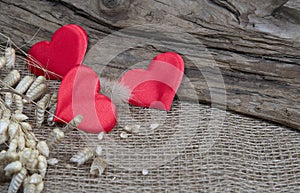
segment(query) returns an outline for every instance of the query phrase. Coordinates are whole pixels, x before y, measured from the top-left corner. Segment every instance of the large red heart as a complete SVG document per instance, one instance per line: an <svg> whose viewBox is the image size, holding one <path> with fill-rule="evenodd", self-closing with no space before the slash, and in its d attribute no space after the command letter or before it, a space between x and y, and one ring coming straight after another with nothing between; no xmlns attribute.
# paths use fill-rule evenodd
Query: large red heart
<svg viewBox="0 0 300 193"><path fill-rule="evenodd" d="M171 51L166 53L160 54L153 59L149 65L147 70L141 69L135 69L127 71L120 79L120 83L128 87L131 91L131 96L129 100L130 104L138 106L156 108L164 110L170 110L172 103L174 97L182 80L183 75L184 71L184 62L180 55Z"/></svg>
<svg viewBox="0 0 300 193"><path fill-rule="evenodd" d="M58 101L55 115L59 118L55 118L55 122L63 122L59 119L61 119L67 122L71 121L73 117L79 114L83 116L83 120L78 128L84 131L94 133L98 133L102 131L108 132L113 129L116 123L117 116L116 107L109 98L103 95L99 94L100 88L100 82L96 73L90 68L84 65L81 65L72 69L71 69L63 79L60 86L58 94Z"/></svg>
<svg viewBox="0 0 300 193"><path fill-rule="evenodd" d="M27 65L31 72L37 76L43 75L50 79L60 79L66 75L72 68L81 64L84 58L87 47L88 42L88 38L86 33L84 29L79 26L73 24L69 24L60 28L53 34L51 42L46 41L42 41L37 43L32 46L27 57ZM43 70L41 69L46 69L47 71Z"/></svg>

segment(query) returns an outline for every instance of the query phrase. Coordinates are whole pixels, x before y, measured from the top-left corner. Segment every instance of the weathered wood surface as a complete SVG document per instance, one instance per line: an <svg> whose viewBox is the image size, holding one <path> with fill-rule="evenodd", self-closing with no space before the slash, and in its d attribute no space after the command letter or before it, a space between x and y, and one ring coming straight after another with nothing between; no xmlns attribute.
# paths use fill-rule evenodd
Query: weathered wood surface
<svg viewBox="0 0 300 193"><path fill-rule="evenodd" d="M163 26L171 26L184 31L203 43L213 57L208 57L204 54L200 55L192 51L184 57L203 58L203 63L194 65L190 60L186 61L186 75L193 84L198 95L200 101L210 103L210 93L207 85L197 66L201 66L202 70L210 71L209 63L214 59L222 73L225 84L227 99L227 109L280 123L298 129L300 128L300 26L300 9L293 8L293 4L299 5L298 1L289 2L289 6L285 6L286 0L271 0L259 1L237 0L178 0L174 1L164 0L119 0L115 1L101 0L89 0L85 1L77 0L46 1L24 0L12 1L8 0L0 0L0 32L8 35L19 45L24 45L23 49L28 50L31 45L44 39L49 39L54 31L62 25L70 23L82 25L88 33L90 49L100 39L117 30L135 25L156 24ZM157 53L165 49L154 45L148 45L127 50L125 54L118 56L106 67L105 72L118 77L121 72L133 63L151 58ZM180 47L194 47L190 50L198 50L189 41L180 39L175 30L169 38L164 40L174 46L174 50ZM146 35L137 31L123 36L141 37ZM189 89L182 86L179 92L189 98ZM218 93L218 85L212 91ZM32 40L33 35L39 31ZM158 39L163 37L153 37ZM215 80L217 85L219 80Z"/></svg>

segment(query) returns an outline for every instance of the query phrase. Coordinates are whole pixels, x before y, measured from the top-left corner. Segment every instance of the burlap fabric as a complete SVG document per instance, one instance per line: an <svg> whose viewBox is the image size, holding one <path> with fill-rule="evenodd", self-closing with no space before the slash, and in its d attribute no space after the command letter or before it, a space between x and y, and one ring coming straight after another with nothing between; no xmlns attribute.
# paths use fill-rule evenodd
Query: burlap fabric
<svg viewBox="0 0 300 193"><path fill-rule="evenodd" d="M150 109L144 109L137 107L130 107L126 110L120 110L120 122L112 132L105 136L103 140L98 140L96 135L89 134L85 135L75 130L68 134L63 142L51 151L50 157L56 157L60 162L54 166L49 166L45 181L45 192L68 192L72 193L79 192L300 192L300 135L299 131L294 130L261 120L229 112L214 109L208 106L176 100L172 107L172 111L168 113ZM109 164L103 175L99 177L88 174L92 160L79 167L69 162L70 157L80 149L85 146L95 147L97 145L101 145L103 149L103 156ZM143 126L138 134L130 134L127 139L120 138L120 134L123 130L124 125L129 125L137 122ZM46 139L52 128L44 124L42 128L33 130L39 139ZM34 122L34 105L27 105L25 111L30 117L29 121ZM23 62L19 62L17 67L23 75L28 74ZM50 92L57 90L59 83L54 81L49 81ZM10 182L0 183L0 192L6 192ZM214 116L216 112L226 116L223 121ZM9 71L6 69L1 71L1 79ZM143 176L142 169L148 169L148 174ZM159 124L157 128L151 129L151 124ZM214 119L221 122L213 122Z"/></svg>

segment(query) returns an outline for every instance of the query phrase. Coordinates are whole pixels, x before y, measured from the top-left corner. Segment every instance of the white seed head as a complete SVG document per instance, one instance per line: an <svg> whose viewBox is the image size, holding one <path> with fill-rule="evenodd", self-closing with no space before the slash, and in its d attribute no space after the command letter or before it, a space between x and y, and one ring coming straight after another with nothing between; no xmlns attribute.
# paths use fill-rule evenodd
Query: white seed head
<svg viewBox="0 0 300 193"><path fill-rule="evenodd" d="M33 80L34 80L32 76L25 76L18 84L15 89L16 92L22 94L27 91L31 84L32 84ZM18 96L20 95L15 95Z"/></svg>
<svg viewBox="0 0 300 193"><path fill-rule="evenodd" d="M40 183L36 185L36 192L34 193L41 193L43 191L44 187L44 182L43 181L41 182Z"/></svg>
<svg viewBox="0 0 300 193"><path fill-rule="evenodd" d="M7 74L7 75L3 80L3 81L5 85L5 86L10 87L16 84L20 79L20 73L16 70L12 70L12 71Z"/></svg>
<svg viewBox="0 0 300 193"><path fill-rule="evenodd" d="M19 156L17 152L11 151L7 151L5 157L6 155L6 161L10 162L17 161L19 158Z"/></svg>
<svg viewBox="0 0 300 193"><path fill-rule="evenodd" d="M9 144L9 148L8 151L12 152L16 152L18 145L18 139L15 138L11 140Z"/></svg>
<svg viewBox="0 0 300 193"><path fill-rule="evenodd" d="M53 166L57 164L59 162L58 159L54 158L51 158L47 160L47 162L48 164Z"/></svg>
<svg viewBox="0 0 300 193"><path fill-rule="evenodd" d="M26 94L27 97L31 99L29 100L35 100L42 96L47 90L47 88L46 84L43 83L39 85L31 90L28 90ZM28 102L25 98L23 101L24 103L28 103L29 101Z"/></svg>
<svg viewBox="0 0 300 193"><path fill-rule="evenodd" d="M8 191L8 193L17 193L27 174L27 170L24 168L22 168L21 171L14 175L11 181Z"/></svg>
<svg viewBox="0 0 300 193"><path fill-rule="evenodd" d="M5 66L6 62L6 57L5 56L1 56L0 59L0 69L1 69Z"/></svg>
<svg viewBox="0 0 300 193"><path fill-rule="evenodd" d="M7 131L8 127L10 123L11 122L7 119L1 119L0 122L0 134L5 134Z"/></svg>
<svg viewBox="0 0 300 193"><path fill-rule="evenodd" d="M64 132L62 131L58 128L54 128L50 134L50 136L48 140L47 141L49 147L53 148L54 146L62 141L64 137Z"/></svg>
<svg viewBox="0 0 300 193"><path fill-rule="evenodd" d="M11 111L10 110L6 108L6 109L3 110L2 119L6 119L9 120L11 116Z"/></svg>
<svg viewBox="0 0 300 193"><path fill-rule="evenodd" d="M26 122L21 122L20 125L25 129L28 131L32 131L32 127L31 124L30 124Z"/></svg>
<svg viewBox="0 0 300 193"><path fill-rule="evenodd" d="M37 86L46 82L46 78L43 76L38 76L33 83L32 83L27 92L28 93L33 92L31 91L37 87Z"/></svg>
<svg viewBox="0 0 300 193"><path fill-rule="evenodd" d="M8 92L6 94L5 92L5 97L4 101L5 99L5 103L8 107L12 107L11 106L13 102L13 97L12 93Z"/></svg>
<svg viewBox="0 0 300 193"><path fill-rule="evenodd" d="M31 148L35 148L36 146L36 141L32 139L28 139L28 141L27 139L25 143L26 147Z"/></svg>
<svg viewBox="0 0 300 193"><path fill-rule="evenodd" d="M47 161L45 156L41 155L39 156L38 157L38 170L42 177L44 177L46 175L47 167Z"/></svg>
<svg viewBox="0 0 300 193"><path fill-rule="evenodd" d="M16 120L22 122L20 121L24 121L28 119L28 115L27 117L26 115L21 113L20 111L16 111L15 115L14 113L13 116Z"/></svg>
<svg viewBox="0 0 300 193"><path fill-rule="evenodd" d="M56 92L52 94L49 102L47 106L47 107L51 107L50 108L55 105L56 105L58 97L58 95Z"/></svg>
<svg viewBox="0 0 300 193"><path fill-rule="evenodd" d="M32 149L28 148L26 148L20 152L19 153L20 160L23 164L27 163L27 162L30 158L32 153Z"/></svg>
<svg viewBox="0 0 300 193"><path fill-rule="evenodd" d="M5 49L6 65L7 67L12 68L15 66L16 55L15 54L15 49L11 47L9 47Z"/></svg>
<svg viewBox="0 0 300 193"><path fill-rule="evenodd" d="M24 132L21 132L18 137L18 148L21 152L25 147L25 137L23 133Z"/></svg>
<svg viewBox="0 0 300 193"><path fill-rule="evenodd" d="M71 131L79 125L83 119L83 116L81 115L76 115L63 129L64 132L67 133Z"/></svg>
<svg viewBox="0 0 300 193"><path fill-rule="evenodd" d="M93 162L90 169L90 173L94 175L100 175L98 176L102 175L102 174L105 170L107 166L107 162L103 159L100 157L96 157Z"/></svg>
<svg viewBox="0 0 300 193"><path fill-rule="evenodd" d="M83 164L93 157L93 152L90 148L86 147L85 148L81 150L74 155L72 157L70 160L72 162L77 163L78 167L79 166Z"/></svg>
<svg viewBox="0 0 300 193"><path fill-rule="evenodd" d="M14 122L10 123L8 128L8 132L10 139L12 139L18 134L20 127L19 129L19 124L18 124Z"/></svg>
<svg viewBox="0 0 300 193"><path fill-rule="evenodd" d="M42 176L36 173L35 173L29 177L29 183L37 185L37 184L41 183L43 178L42 177Z"/></svg>
<svg viewBox="0 0 300 193"><path fill-rule="evenodd" d="M26 182L26 184L24 180L24 185L22 186L24 186L23 193L35 193L36 191L36 185L34 184L32 184L28 182ZM30 179L26 180L26 181L30 181L28 180Z"/></svg>
<svg viewBox="0 0 300 193"><path fill-rule="evenodd" d="M11 176L11 175L16 173L20 171L21 171L22 167L22 163L19 161L15 161L13 162L12 162L5 167L4 170L6 172L5 175L7 176Z"/></svg>
<svg viewBox="0 0 300 193"><path fill-rule="evenodd" d="M39 152L43 155L47 157L49 156L49 148L46 142L47 141L39 141L37 145L37 148Z"/></svg>
<svg viewBox="0 0 300 193"><path fill-rule="evenodd" d="M22 112L24 107L23 101L21 96L20 96L16 94L14 96L14 100L16 108L19 112Z"/></svg>

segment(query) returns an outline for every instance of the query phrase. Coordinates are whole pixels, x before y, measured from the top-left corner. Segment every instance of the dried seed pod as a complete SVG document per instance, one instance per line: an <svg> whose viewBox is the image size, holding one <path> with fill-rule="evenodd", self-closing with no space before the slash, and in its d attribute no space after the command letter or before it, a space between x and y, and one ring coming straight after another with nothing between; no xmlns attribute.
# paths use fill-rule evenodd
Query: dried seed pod
<svg viewBox="0 0 300 193"><path fill-rule="evenodd" d="M2 69L6 64L6 57L5 56L1 56L0 59L0 69Z"/></svg>
<svg viewBox="0 0 300 193"><path fill-rule="evenodd" d="M7 133L8 127L8 126L10 123L11 122L7 119L1 119L0 122L0 144L2 144L6 142L9 138L8 131Z"/></svg>
<svg viewBox="0 0 300 193"><path fill-rule="evenodd" d="M90 148L86 147L85 148L81 150L74 155L72 157L70 160L72 162L77 163L78 167L79 166L83 164L93 157L93 152Z"/></svg>
<svg viewBox="0 0 300 193"><path fill-rule="evenodd" d="M47 88L46 84L41 84L31 90L30 91L28 90L26 94L27 97L31 100L35 100L42 96L47 90ZM25 99L23 99L23 103L24 102L26 103L30 101L28 101Z"/></svg>
<svg viewBox="0 0 300 193"><path fill-rule="evenodd" d="M39 157L38 155L38 170L42 177L44 177L46 173L47 169L47 161L45 156L40 155Z"/></svg>
<svg viewBox="0 0 300 193"><path fill-rule="evenodd" d="M44 104L45 104L45 108L46 108L50 100L51 96L50 94L46 94L40 99L42 100L38 101Z"/></svg>
<svg viewBox="0 0 300 193"><path fill-rule="evenodd" d="M0 134L5 134L7 132L8 128L9 124L10 126L10 121L7 119L1 119L0 122Z"/></svg>
<svg viewBox="0 0 300 193"><path fill-rule="evenodd" d="M29 177L29 183L37 185L37 184L41 183L43 178L42 177L42 176L36 173L35 173Z"/></svg>
<svg viewBox="0 0 300 193"><path fill-rule="evenodd" d="M48 164L53 166L57 164L59 162L58 159L54 158L51 158L47 160L47 162Z"/></svg>
<svg viewBox="0 0 300 193"><path fill-rule="evenodd" d="M35 148L36 146L36 141L32 139L29 139L25 141L25 146L29 148Z"/></svg>
<svg viewBox="0 0 300 193"><path fill-rule="evenodd" d="M17 193L27 174L27 170L24 168L22 168L21 171L14 175L11 181L8 191L8 193Z"/></svg>
<svg viewBox="0 0 300 193"><path fill-rule="evenodd" d="M53 148L56 144L60 143L64 137L64 132L62 131L58 128L54 128L50 134L49 140L47 141L48 147L49 147Z"/></svg>
<svg viewBox="0 0 300 193"><path fill-rule="evenodd" d="M35 113L36 118L36 122L38 129L41 126L44 120L44 117L47 105L49 102L50 98L50 94L46 94L41 100L37 102Z"/></svg>
<svg viewBox="0 0 300 193"><path fill-rule="evenodd" d="M47 120L47 122L49 126L53 126L55 124L53 120L54 120L54 117L56 109L56 104L54 105L50 108Z"/></svg>
<svg viewBox="0 0 300 193"><path fill-rule="evenodd" d="M10 110L6 108L6 109L3 110L2 119L8 119L6 120L10 119L11 115L11 111Z"/></svg>
<svg viewBox="0 0 300 193"><path fill-rule="evenodd" d="M10 122L8 129L8 133L11 141L18 133L19 131L19 124L18 124L14 122L13 122L11 124Z"/></svg>
<svg viewBox="0 0 300 193"><path fill-rule="evenodd" d="M5 135L0 135L0 145L6 142L8 139L9 138L8 135L7 135L3 134Z"/></svg>
<svg viewBox="0 0 300 193"><path fill-rule="evenodd" d="M8 162L12 162L17 161L19 157L18 154L19 153L8 151L2 150L0 153L0 161L3 162L1 161Z"/></svg>
<svg viewBox="0 0 300 193"><path fill-rule="evenodd" d="M27 117L26 115L21 113L21 112L17 110L15 113L14 115L13 113L13 118L14 118L18 121L24 121L28 119L28 115Z"/></svg>
<svg viewBox="0 0 300 193"><path fill-rule="evenodd" d="M23 151L19 152L19 156L21 163L26 164L30 158L32 153L32 149L28 148L25 148Z"/></svg>
<svg viewBox="0 0 300 193"><path fill-rule="evenodd" d="M47 107L51 107L50 108L55 105L56 105L58 97L58 95L56 92L52 94L49 102L47 106Z"/></svg>
<svg viewBox="0 0 300 193"><path fill-rule="evenodd" d="M19 136L18 137L18 148L21 152L25 147L25 137L23 132L20 132Z"/></svg>
<svg viewBox="0 0 300 193"><path fill-rule="evenodd" d="M107 162L103 159L100 157L96 157L93 162L90 169L90 173L94 175L100 175L98 176L102 175L102 174L106 168L107 166Z"/></svg>
<svg viewBox="0 0 300 193"><path fill-rule="evenodd" d="M15 66L16 55L15 54L15 49L14 49L10 47L9 47L5 49L6 65L7 67L12 68Z"/></svg>
<svg viewBox="0 0 300 193"><path fill-rule="evenodd" d="M29 183L30 179L30 177L28 177L24 180L23 187L23 193L35 193L36 191L36 185L31 183Z"/></svg>
<svg viewBox="0 0 300 193"><path fill-rule="evenodd" d="M49 156L49 148L46 142L47 141L39 141L37 145L37 150L43 155L47 157Z"/></svg>
<svg viewBox="0 0 300 193"><path fill-rule="evenodd" d="M4 168L5 174L7 176L11 176L11 175L16 173L20 171L21 171L22 167L22 163L19 161L16 161L12 162L9 164Z"/></svg>
<svg viewBox="0 0 300 193"><path fill-rule="evenodd" d="M14 96L14 100L16 107L16 109L20 112L22 112L24 107L23 101L21 96L15 94Z"/></svg>
<svg viewBox="0 0 300 193"><path fill-rule="evenodd" d="M31 91L37 87L37 86L46 82L46 78L43 76L38 76L35 80L31 85L28 90L27 93L29 92L33 92Z"/></svg>
<svg viewBox="0 0 300 193"><path fill-rule="evenodd" d="M63 129L64 132L67 133L73 130L73 128L76 128L81 122L83 120L83 116L82 115L78 115L74 117L68 124L69 125L66 125Z"/></svg>
<svg viewBox="0 0 300 193"><path fill-rule="evenodd" d="M21 80L16 87L15 90L17 93L22 94L26 92L32 83L34 79L34 78L30 76L26 76L22 79Z"/></svg>
<svg viewBox="0 0 300 193"><path fill-rule="evenodd" d="M36 172L37 170L38 162L38 158L39 154L38 150L32 150L32 152L29 158L25 164L28 170L32 172L30 173Z"/></svg>
<svg viewBox="0 0 300 193"><path fill-rule="evenodd" d="M8 151L12 152L16 152L18 145L18 139L15 138L11 140L9 144L9 148Z"/></svg>
<svg viewBox="0 0 300 193"><path fill-rule="evenodd" d="M4 101L5 99L5 104L9 107L12 105L13 101L13 97L12 93L8 92L6 92L5 94L5 98Z"/></svg>
<svg viewBox="0 0 300 193"><path fill-rule="evenodd" d="M31 140L29 139L31 139L35 141L39 141L38 140L33 132L28 132L27 135L27 139Z"/></svg>
<svg viewBox="0 0 300 193"><path fill-rule="evenodd" d="M44 187L44 182L43 181L41 182L40 183L36 185L36 192L34 193L41 193L43 191Z"/></svg>
<svg viewBox="0 0 300 193"><path fill-rule="evenodd" d="M32 126L28 123L26 122L22 122L20 123L21 127L23 127L25 130L30 131L32 130Z"/></svg>
<svg viewBox="0 0 300 193"><path fill-rule="evenodd" d="M4 150L3 149L0 153L0 162L6 161L6 151Z"/></svg>
<svg viewBox="0 0 300 193"><path fill-rule="evenodd" d="M20 73L16 70L12 70L12 71L8 73L6 77L3 79L4 85L5 86L10 87L16 84L20 79Z"/></svg>

